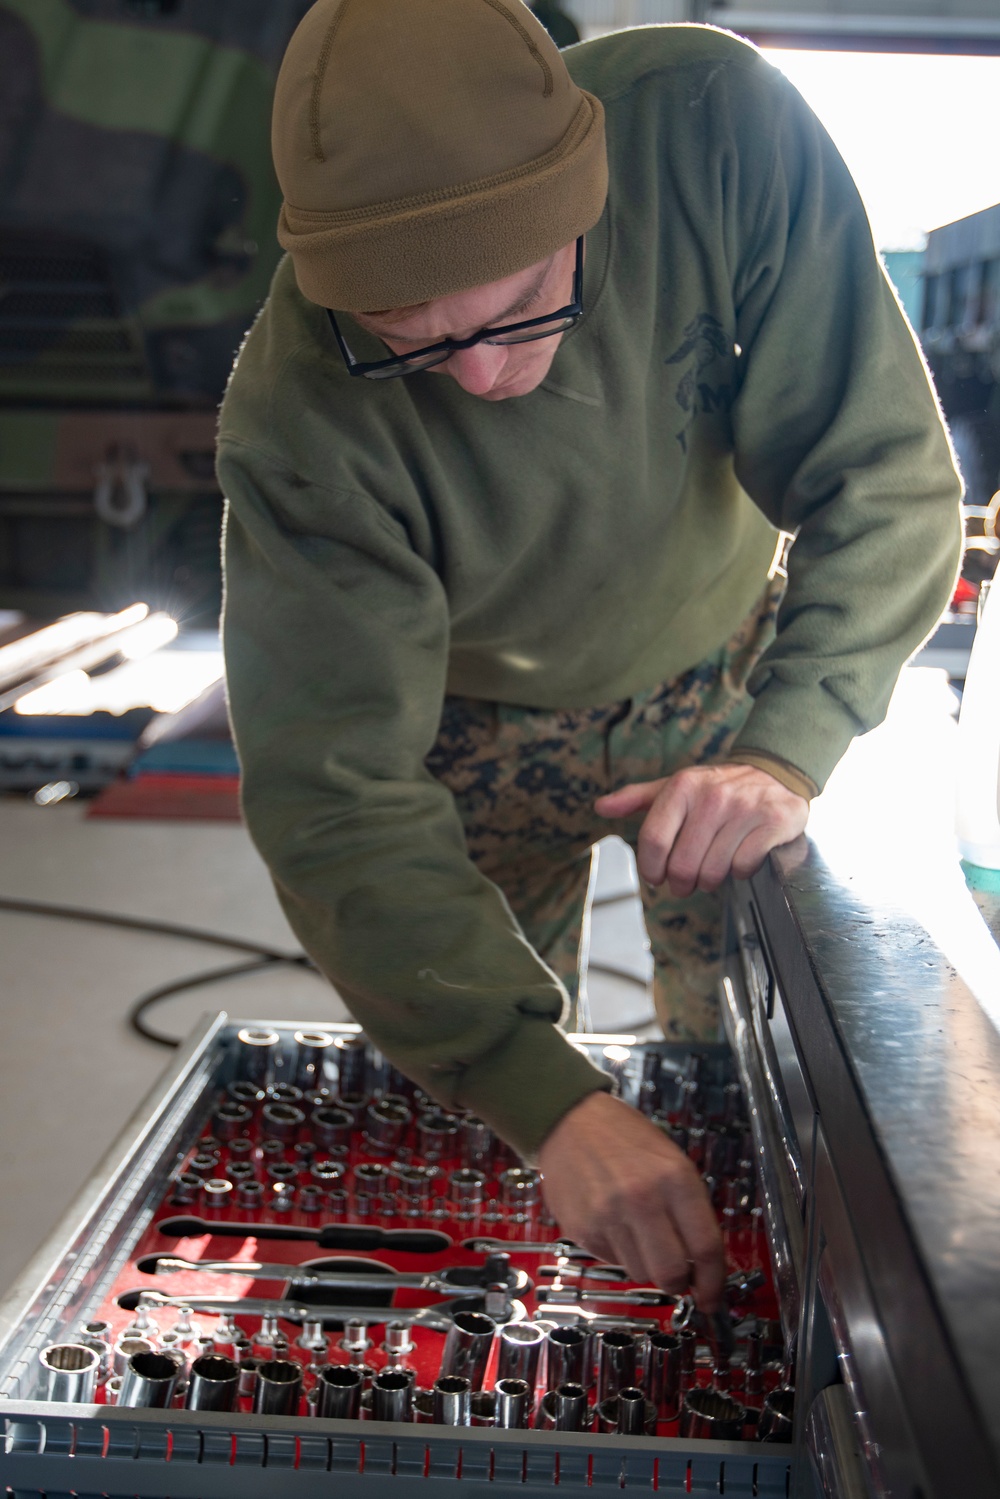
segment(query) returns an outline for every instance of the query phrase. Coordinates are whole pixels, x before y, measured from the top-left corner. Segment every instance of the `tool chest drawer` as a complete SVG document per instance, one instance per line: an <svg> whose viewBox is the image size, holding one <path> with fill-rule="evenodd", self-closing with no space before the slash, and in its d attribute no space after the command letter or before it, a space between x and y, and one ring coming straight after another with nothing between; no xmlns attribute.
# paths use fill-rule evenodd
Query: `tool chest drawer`
<svg viewBox="0 0 1000 1499"><path fill-rule="evenodd" d="M212 1496L328 1488L371 1495L381 1486L444 1480L499 1493L613 1487L681 1494L784 1495L789 1486L794 1373L772 1272L771 1253L745 1102L729 1050L589 1035L572 1038L612 1075L616 1091L685 1149L707 1180L722 1226L729 1270L724 1312L707 1320L684 1299L640 1286L564 1240L545 1210L538 1173L514 1158L479 1120L447 1113L393 1070L354 1027L234 1021L222 1014L206 1022L85 1188L78 1202L0 1308L0 1413L6 1422L0 1474L9 1493Z"/></svg>

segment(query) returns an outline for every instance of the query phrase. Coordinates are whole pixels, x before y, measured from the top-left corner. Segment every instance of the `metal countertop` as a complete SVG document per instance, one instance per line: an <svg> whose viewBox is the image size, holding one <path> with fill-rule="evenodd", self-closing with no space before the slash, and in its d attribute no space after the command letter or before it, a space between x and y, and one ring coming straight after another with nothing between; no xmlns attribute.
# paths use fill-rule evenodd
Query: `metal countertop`
<svg viewBox="0 0 1000 1499"><path fill-rule="evenodd" d="M786 943L798 941L814 975L926 1278L988 1445L1000 1455L1000 898L969 891L960 868L952 827L957 741L953 694L942 672L911 669L904 674L885 725L855 744L813 809L807 836L778 851L752 883L771 935L768 908ZM911 1286L891 1284L891 1263L884 1291L902 1320ZM839 1121L825 1118L825 1129L832 1137Z"/></svg>

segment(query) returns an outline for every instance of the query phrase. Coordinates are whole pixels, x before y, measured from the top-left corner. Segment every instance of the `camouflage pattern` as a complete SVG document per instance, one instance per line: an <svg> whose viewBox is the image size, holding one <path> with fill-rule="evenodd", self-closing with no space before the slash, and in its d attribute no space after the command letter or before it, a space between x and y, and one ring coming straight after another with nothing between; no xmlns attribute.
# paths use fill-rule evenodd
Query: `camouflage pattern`
<svg viewBox="0 0 1000 1499"><path fill-rule="evenodd" d="M684 768L723 759L751 706L745 683L754 663L771 640L785 578L776 576L739 630L714 655L675 679L620 703L582 710L540 710L454 697L446 699L438 739L426 762L429 770L451 790L464 825L469 854L483 873L502 889L527 938L575 995L581 923L593 843L616 832L635 849L641 820L610 822L593 812L595 798L631 783L652 780ZM720 897L699 893L686 900L673 899L665 890L643 889L643 903L655 966L654 995L658 1019L669 1039L712 1039L718 1034L717 988L721 914Z"/></svg>
<svg viewBox="0 0 1000 1499"><path fill-rule="evenodd" d="M0 0L0 490L0 605L46 612L97 604L112 608L138 597L188 613L199 588L210 590L209 613L218 603L217 529L220 504L212 467L212 423L238 345L265 296L280 253L275 234L280 195L270 157L270 116L274 79L286 45L309 0ZM94 511L95 490L107 468L124 476L122 495L141 481L147 505L121 507L110 521ZM122 414L200 418L190 429L124 420Z"/></svg>

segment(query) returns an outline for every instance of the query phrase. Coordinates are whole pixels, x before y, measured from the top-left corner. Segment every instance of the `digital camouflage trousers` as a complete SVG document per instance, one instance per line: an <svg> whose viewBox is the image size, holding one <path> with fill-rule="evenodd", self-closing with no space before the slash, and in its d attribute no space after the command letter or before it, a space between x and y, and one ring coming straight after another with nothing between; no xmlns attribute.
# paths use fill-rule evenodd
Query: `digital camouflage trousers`
<svg viewBox="0 0 1000 1499"><path fill-rule="evenodd" d="M709 658L671 681L612 705L573 711L535 709L460 697L446 698L438 738L426 764L452 792L464 825L468 851L478 868L502 890L529 941L575 996L581 927L593 843L616 832L635 850L641 819L616 821L599 818L592 808L597 797L630 783L655 779L687 767L724 759L752 704L745 683L754 664L772 639L785 579L777 575L736 633ZM666 888L651 890L639 882L654 964L654 995L657 1018L669 1040L710 1040L718 1034L717 991L722 909L719 896L697 892L688 899L674 899Z"/></svg>

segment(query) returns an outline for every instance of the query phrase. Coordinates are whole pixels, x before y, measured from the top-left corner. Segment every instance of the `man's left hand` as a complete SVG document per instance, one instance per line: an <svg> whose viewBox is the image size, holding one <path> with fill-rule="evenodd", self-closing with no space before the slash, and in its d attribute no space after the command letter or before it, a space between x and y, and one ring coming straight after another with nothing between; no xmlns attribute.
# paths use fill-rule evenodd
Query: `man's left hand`
<svg viewBox="0 0 1000 1499"><path fill-rule="evenodd" d="M637 862L640 878L653 887L666 881L673 896L686 898L696 889L714 892L730 874L744 879L757 870L770 850L795 838L805 829L810 804L760 768L736 763L688 768L660 780L632 784L596 800L595 809L603 818L624 819L646 811L638 839Z"/></svg>

